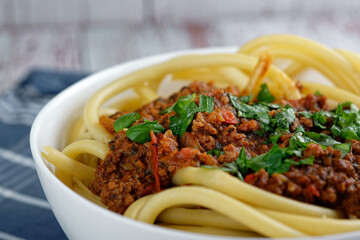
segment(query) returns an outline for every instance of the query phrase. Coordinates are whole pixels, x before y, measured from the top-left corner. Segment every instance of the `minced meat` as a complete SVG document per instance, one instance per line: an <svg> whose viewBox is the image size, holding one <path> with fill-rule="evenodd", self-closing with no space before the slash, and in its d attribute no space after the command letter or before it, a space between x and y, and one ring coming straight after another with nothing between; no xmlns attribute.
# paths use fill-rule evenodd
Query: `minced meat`
<svg viewBox="0 0 360 240"><path fill-rule="evenodd" d="M237 87L230 87L226 89L218 89L212 84L194 82L166 99L160 98L144 106L138 110L142 118L132 125L143 123L145 119L158 122L165 128L164 132L156 135L158 143L158 173L162 190L171 187L171 179L178 170L185 167L200 167L201 165L218 166L235 161L243 147L246 151L246 155L250 158L266 153L272 148L269 136L257 133L263 128L258 120L239 117L236 110L232 105L229 99L229 92L234 95L240 95ZM270 174L264 168L257 172L249 172L244 176L246 182L255 186L280 195L301 201L340 210L348 217L360 217L360 183L359 179L360 147L360 141L351 140L352 149L344 158L340 151L329 147L325 149L314 143L310 143L303 152L303 157L309 157L314 156L314 163L310 165L292 165L287 172ZM153 159L150 142L140 144L130 140L125 134L125 130L115 133L109 125L105 126L106 120L99 120L109 131L113 132L114 138L109 144L110 151L104 160L99 163L95 178L89 189L101 197L102 202L111 210L122 214L130 204L140 197L156 192L155 175L153 171ZM196 93L195 103L199 104L199 94L214 97L214 110L210 112L197 112L192 123L181 137L175 136L169 128L170 118L175 112L159 114L165 109L173 105L181 96L185 96ZM310 94L298 100L282 100L277 103L284 105L288 104L296 110L296 117L290 128L289 132L282 135L278 140L277 144L282 148L288 147L289 141L298 127L302 126L306 131L322 132L326 133L326 129L321 129L314 125L313 120L298 113L300 111L316 112L322 110L327 111L326 97ZM126 112L120 112L108 118L115 120ZM214 149L222 153L218 156L207 153ZM268 114L272 116L277 112L273 110ZM327 126L332 124L328 121Z"/></svg>

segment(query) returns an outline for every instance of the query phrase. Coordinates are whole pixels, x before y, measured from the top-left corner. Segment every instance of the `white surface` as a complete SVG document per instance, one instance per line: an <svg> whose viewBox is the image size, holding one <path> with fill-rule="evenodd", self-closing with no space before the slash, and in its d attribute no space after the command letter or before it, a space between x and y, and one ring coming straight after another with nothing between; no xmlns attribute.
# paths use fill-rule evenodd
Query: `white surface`
<svg viewBox="0 0 360 240"><path fill-rule="evenodd" d="M129 219L98 206L81 197L61 183L46 166L40 154L42 146L49 145L61 149L64 145L64 129L67 129L69 120L81 109L86 101L97 89L121 76L140 68L168 59L176 55L186 53L186 52L171 53L138 60L123 64L114 67L91 76L74 85L61 93L45 106L35 120L31 131L30 140L31 148L40 180L47 198L56 217L69 239L128 239L165 240L170 239L174 240L187 239L199 240L212 239L245 239L243 238L217 237L208 235L196 234L167 229L142 223ZM354 240L360 238L360 232L339 235L314 238L312 239L328 239L326 240L339 239ZM219 48L213 49L196 50L198 53L219 52L228 52L234 50L234 48Z"/></svg>
<svg viewBox="0 0 360 240"><path fill-rule="evenodd" d="M241 45L251 39L265 34L286 33L307 37L331 47L339 47L360 53L360 14L360 0L318 0L314 1L264 0L151 0L73 0L50 1L46 0L0 0L0 94L15 86L34 68L54 69L64 71L74 70L79 71L94 72L132 59L165 52L192 48L231 45Z"/></svg>

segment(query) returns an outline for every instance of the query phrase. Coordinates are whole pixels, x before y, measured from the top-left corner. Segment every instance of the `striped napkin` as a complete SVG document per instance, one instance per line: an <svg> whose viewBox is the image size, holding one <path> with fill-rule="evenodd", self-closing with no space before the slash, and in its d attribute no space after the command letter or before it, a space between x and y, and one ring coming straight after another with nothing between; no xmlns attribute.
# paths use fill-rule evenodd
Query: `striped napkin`
<svg viewBox="0 0 360 240"><path fill-rule="evenodd" d="M65 235L53 214L44 194L37 176L34 162L31 156L29 141L30 128L34 119L43 106L53 97L62 90L70 85L86 76L86 74L78 73L64 73L51 71L33 70L19 86L12 90L0 95L0 239L34 239L38 240L43 239L67 239Z"/></svg>

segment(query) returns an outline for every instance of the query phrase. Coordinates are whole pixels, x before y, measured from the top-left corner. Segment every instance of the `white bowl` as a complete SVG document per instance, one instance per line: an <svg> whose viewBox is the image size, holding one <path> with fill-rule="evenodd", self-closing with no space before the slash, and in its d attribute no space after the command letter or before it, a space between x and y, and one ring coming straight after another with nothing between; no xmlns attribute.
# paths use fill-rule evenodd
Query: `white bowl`
<svg viewBox="0 0 360 240"><path fill-rule="evenodd" d="M234 47L225 47L221 48L201 49L169 53L145 58L118 65L90 76L73 85L59 94L46 105L40 112L36 118L31 129L30 140L31 149L40 181L46 196L57 219L69 239L85 239L89 240L94 239L130 239L165 240L170 239L175 240L190 239L194 240L217 239L246 239L242 238L224 237L190 233L182 231L168 229L161 227L147 224L130 219L102 208L85 199L64 185L61 181L56 178L51 169L44 161L41 156L42 146L49 145L61 150L65 145L66 133L71 123L80 114L86 102L90 97L94 93L104 85L126 74L141 68L161 62L176 56L191 53L208 53L233 52L237 49ZM360 231L337 235L321 237L307 238L305 239L360 239Z"/></svg>

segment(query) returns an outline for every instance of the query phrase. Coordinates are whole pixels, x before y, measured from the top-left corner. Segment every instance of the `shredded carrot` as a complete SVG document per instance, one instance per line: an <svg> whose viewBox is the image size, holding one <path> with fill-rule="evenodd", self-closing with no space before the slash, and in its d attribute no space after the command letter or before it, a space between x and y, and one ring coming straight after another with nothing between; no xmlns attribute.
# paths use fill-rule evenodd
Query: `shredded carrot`
<svg viewBox="0 0 360 240"><path fill-rule="evenodd" d="M308 184L307 188L314 196L319 197L320 195L320 193L319 192L313 184L309 185Z"/></svg>
<svg viewBox="0 0 360 240"><path fill-rule="evenodd" d="M114 126L115 120L108 117L104 115L102 115L99 119L100 126L101 124L105 129L111 133L112 133L116 132L114 130Z"/></svg>
<svg viewBox="0 0 360 240"><path fill-rule="evenodd" d="M249 174L245 177L244 181L247 183L248 183L252 182L255 176L254 174Z"/></svg>
<svg viewBox="0 0 360 240"><path fill-rule="evenodd" d="M236 124L236 119L233 113L230 111L225 110L221 110L221 114L225 120L226 123L231 124Z"/></svg>
<svg viewBox="0 0 360 240"><path fill-rule="evenodd" d="M150 135L151 133L151 143L152 161L153 171L155 178L155 184L156 192L160 192L161 191L160 178L158 171L158 142L157 138L152 130L151 129Z"/></svg>

